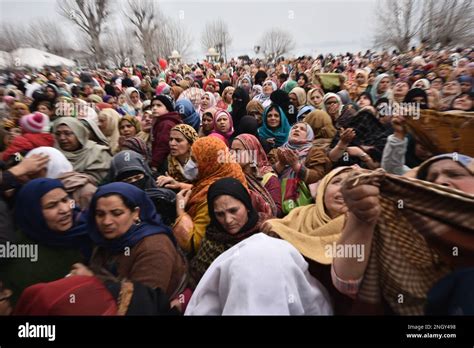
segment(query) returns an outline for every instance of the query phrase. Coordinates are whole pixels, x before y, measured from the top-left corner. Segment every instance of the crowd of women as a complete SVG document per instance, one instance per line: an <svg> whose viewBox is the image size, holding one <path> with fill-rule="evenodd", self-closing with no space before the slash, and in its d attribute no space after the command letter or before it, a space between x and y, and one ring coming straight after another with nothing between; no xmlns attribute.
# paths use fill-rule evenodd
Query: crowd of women
<svg viewBox="0 0 474 348"><path fill-rule="evenodd" d="M26 257L2 257L0 261L0 315L165 315L278 314L301 315L378 314L474 314L471 291L474 279L474 161L471 153L447 153L429 148L407 127L408 118L422 119L425 111L439 112L439 117L462 114L474 118L474 50L437 51L420 48L403 54L370 52L335 56L303 57L271 63L234 59L227 63L178 64L164 68L137 66L114 70L18 72L3 73L0 80L0 248L38 247L37 261ZM402 106L411 106L415 113L403 112Z"/></svg>

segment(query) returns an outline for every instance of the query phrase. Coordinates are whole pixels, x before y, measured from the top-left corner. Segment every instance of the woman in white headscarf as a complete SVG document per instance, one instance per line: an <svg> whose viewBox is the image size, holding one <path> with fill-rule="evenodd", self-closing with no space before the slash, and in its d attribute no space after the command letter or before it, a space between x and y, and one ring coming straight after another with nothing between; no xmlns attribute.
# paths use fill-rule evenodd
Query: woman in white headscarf
<svg viewBox="0 0 474 348"><path fill-rule="evenodd" d="M296 248L286 241L268 236L262 233L258 233L246 239L224 252L213 262L199 282L186 309L185 315L332 315L333 311L330 298L326 290L321 283L310 275L307 263Z"/></svg>
<svg viewBox="0 0 474 348"><path fill-rule="evenodd" d="M271 104L272 102L270 99L271 92L272 93L277 90L277 85L271 80L266 80L263 84L262 89L263 87L263 92L260 94L256 95L253 99L259 101L263 106L265 108Z"/></svg>
<svg viewBox="0 0 474 348"><path fill-rule="evenodd" d="M120 106L124 109L124 111L128 114L132 116L137 116L143 105L142 101L141 101L139 92L136 88L132 87L130 87L125 90L125 95L126 103Z"/></svg>

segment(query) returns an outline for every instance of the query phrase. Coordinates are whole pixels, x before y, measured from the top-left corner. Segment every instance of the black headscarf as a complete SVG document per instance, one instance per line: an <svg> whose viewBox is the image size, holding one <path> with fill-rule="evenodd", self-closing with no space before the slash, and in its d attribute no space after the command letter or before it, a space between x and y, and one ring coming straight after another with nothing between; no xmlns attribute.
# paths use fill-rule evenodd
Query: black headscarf
<svg viewBox="0 0 474 348"><path fill-rule="evenodd" d="M272 92L270 96L270 100L275 104L279 106L285 113L288 117L288 120L290 124L294 124L296 121L297 110L293 107L293 113L290 112L290 105L291 105L288 93L280 89L277 90L273 92Z"/></svg>
<svg viewBox="0 0 474 348"><path fill-rule="evenodd" d="M249 96L247 92L241 87L237 87L234 92L232 98L232 110L231 114L233 121L234 129L239 129L239 125L242 117L246 115L246 107L249 101Z"/></svg>
<svg viewBox="0 0 474 348"><path fill-rule="evenodd" d="M405 104L406 103L412 103L416 97L422 97L424 101L423 103L420 103L420 109L428 109L428 97L426 93L423 89L419 88L412 88L414 89L409 90L404 99Z"/></svg>
<svg viewBox="0 0 474 348"><path fill-rule="evenodd" d="M210 219L210 224L215 226L219 230L225 232L225 231L216 218L214 210L214 201L218 196L225 195L229 195L243 203L248 211L248 220L238 233L245 232L253 228L258 221L258 214L252 204L251 198L246 188L237 180L233 178L222 178L212 184L209 188L207 195L208 208Z"/></svg>

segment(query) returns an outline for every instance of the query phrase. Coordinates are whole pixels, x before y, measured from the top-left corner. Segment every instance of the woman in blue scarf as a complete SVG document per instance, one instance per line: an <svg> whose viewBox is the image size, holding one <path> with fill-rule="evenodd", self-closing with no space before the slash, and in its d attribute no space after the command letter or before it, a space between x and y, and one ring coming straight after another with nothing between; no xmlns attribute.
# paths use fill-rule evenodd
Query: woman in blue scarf
<svg viewBox="0 0 474 348"><path fill-rule="evenodd" d="M90 255L92 243L87 233L84 216L69 196L60 180L45 178L33 179L23 186L16 196L15 202L15 223L19 227L17 245L21 245L30 253L21 257L17 255L0 262L0 277L4 282L6 287L13 290L14 301L26 287L36 283L53 281L63 277L67 274L74 263L87 261Z"/></svg>
<svg viewBox="0 0 474 348"><path fill-rule="evenodd" d="M97 246L93 254L90 265L93 272L100 274L106 273L120 279L126 279L139 282L152 288L161 288L168 296L173 297L181 292L186 284L186 266L183 256L178 251L170 228L163 223L160 215L156 213L155 206L145 192L134 186L126 183L118 182L101 186L92 199L88 219L88 230L91 238ZM76 267L72 274L87 274L88 270L81 269Z"/></svg>
<svg viewBox="0 0 474 348"><path fill-rule="evenodd" d="M262 117L263 121L262 126L258 129L258 133L261 139L265 139L269 143L275 148L282 146L287 141L290 129L290 125L284 112L279 106L272 104L265 109Z"/></svg>
<svg viewBox="0 0 474 348"><path fill-rule="evenodd" d="M199 133L200 124L201 122L199 114L195 110L193 105L190 100L186 99L179 99L175 105L175 109L181 116L183 123L187 124L191 126Z"/></svg>

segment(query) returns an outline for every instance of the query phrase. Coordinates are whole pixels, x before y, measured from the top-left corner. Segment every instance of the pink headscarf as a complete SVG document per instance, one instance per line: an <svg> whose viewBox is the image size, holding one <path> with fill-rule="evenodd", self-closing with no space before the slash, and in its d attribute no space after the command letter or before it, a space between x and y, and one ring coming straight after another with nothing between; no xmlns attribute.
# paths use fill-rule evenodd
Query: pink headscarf
<svg viewBox="0 0 474 348"><path fill-rule="evenodd" d="M228 146L228 141L234 132L233 121L232 117L227 111L220 109L215 112L214 117L213 127L214 129L212 133L210 134L216 133L222 135L225 139ZM223 133L217 129L217 125L218 119L224 115L228 117L230 125L230 129L227 133Z"/></svg>

